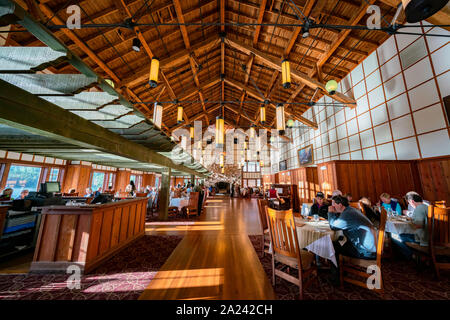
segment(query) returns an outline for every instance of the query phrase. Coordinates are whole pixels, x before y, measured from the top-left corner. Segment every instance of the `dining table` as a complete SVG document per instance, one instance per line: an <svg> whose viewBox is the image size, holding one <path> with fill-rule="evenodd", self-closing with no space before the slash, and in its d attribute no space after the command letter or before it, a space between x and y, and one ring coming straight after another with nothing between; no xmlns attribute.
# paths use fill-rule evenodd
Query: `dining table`
<svg viewBox="0 0 450 320"><path fill-rule="evenodd" d="M387 219L386 224L385 231L388 232L396 234L414 234L416 230L413 225L410 218L406 216L400 216L396 215Z"/></svg>
<svg viewBox="0 0 450 320"><path fill-rule="evenodd" d="M169 207L179 207L177 208L181 211L182 208L188 206L189 204L189 198L187 197L183 197L179 198L171 198L170 200Z"/></svg>
<svg viewBox="0 0 450 320"><path fill-rule="evenodd" d="M333 241L335 241L343 234L342 231L335 231L331 229L328 220L323 220L315 221L312 219L301 217L294 217L299 246L301 248L308 250L316 255L331 261L337 266L337 261L333 244Z"/></svg>

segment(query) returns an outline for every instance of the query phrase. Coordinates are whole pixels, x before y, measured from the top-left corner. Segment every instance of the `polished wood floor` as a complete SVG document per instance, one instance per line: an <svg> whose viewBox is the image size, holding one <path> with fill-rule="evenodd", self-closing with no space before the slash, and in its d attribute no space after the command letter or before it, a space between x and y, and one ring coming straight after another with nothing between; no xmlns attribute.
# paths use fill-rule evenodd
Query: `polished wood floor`
<svg viewBox="0 0 450 320"><path fill-rule="evenodd" d="M185 236L141 296L139 299L275 299L274 291L260 263L257 255L247 235L260 234L260 225L256 200L244 199L231 199L227 197L215 197L208 200L205 211L198 220L189 225L179 225L175 223L147 226L146 234L186 235Z"/></svg>

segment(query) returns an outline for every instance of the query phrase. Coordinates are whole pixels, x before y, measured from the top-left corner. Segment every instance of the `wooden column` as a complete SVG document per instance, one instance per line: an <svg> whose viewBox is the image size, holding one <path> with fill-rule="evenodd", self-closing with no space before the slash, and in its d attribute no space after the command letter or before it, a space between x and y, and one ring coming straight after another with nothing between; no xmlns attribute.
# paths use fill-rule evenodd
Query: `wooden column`
<svg viewBox="0 0 450 320"><path fill-rule="evenodd" d="M159 220L167 220L168 218L168 209L170 197L169 198L170 192L170 183L171 169L169 168L164 172L162 172L161 177L161 186L160 193L159 198L160 196Z"/></svg>
<svg viewBox="0 0 450 320"><path fill-rule="evenodd" d="M192 175L191 174L190 179L191 184L195 185L195 175Z"/></svg>

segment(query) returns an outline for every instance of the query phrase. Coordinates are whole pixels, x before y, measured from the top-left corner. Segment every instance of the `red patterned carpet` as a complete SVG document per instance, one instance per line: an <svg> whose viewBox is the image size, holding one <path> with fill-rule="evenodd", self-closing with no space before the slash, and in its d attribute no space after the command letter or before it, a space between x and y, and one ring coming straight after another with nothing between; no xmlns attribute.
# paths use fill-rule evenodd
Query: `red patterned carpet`
<svg viewBox="0 0 450 320"><path fill-rule="evenodd" d="M147 286L181 240L181 236L144 236L120 252L91 273L81 277L81 289L68 289L67 282L69 275L60 274L30 275L25 274L15 275L0 275L0 299L43 300L136 300Z"/></svg>
<svg viewBox="0 0 450 320"><path fill-rule="evenodd" d="M382 268L385 290L384 299L391 300L450 300L450 272L446 273L442 272L440 281L435 280L432 269L428 268L419 272L415 267L414 263L403 261L391 261L387 260L383 261ZM333 286L331 279L329 270L319 270L319 281L314 282L311 286L304 291L304 298L307 300L380 300L381 296L370 290L366 289L346 283L343 289ZM278 277L274 289L278 299L283 300L291 300L298 299L298 287ZM260 256L261 240L261 236L249 236L250 239L259 257L265 271L271 282L272 276L271 256L267 255L263 258Z"/></svg>

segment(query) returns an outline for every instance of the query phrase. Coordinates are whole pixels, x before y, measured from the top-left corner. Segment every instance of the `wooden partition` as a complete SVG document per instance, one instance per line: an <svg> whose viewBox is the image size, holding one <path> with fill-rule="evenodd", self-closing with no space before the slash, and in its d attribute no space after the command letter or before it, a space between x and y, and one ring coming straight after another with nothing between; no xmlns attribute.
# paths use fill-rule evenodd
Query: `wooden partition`
<svg viewBox="0 0 450 320"><path fill-rule="evenodd" d="M368 197L373 201L377 201L381 193L386 192L393 196L403 196L409 191L415 190L422 195L422 189L416 161L351 161L346 161L333 161L317 165L318 175L320 187L324 193L329 194L334 190L338 189L345 193L351 193L354 199L358 199L364 196Z"/></svg>
<svg viewBox="0 0 450 320"><path fill-rule="evenodd" d="M291 171L291 183L298 185L299 199L300 203L304 203L304 202L308 203L312 202L317 192L320 191L317 168L315 167L304 167L292 170Z"/></svg>
<svg viewBox="0 0 450 320"><path fill-rule="evenodd" d="M62 187L62 191L67 193L70 189L74 188L80 195L84 195L86 189L90 184L90 178L92 169L91 166L77 165L68 165L67 168Z"/></svg>
<svg viewBox="0 0 450 320"><path fill-rule="evenodd" d="M144 234L145 230L145 217L147 205L147 197L130 200L126 200L105 204L71 207L73 206L51 206L43 208L41 224L33 261L29 272L66 272L67 267L71 265L78 265L84 273L88 273L125 246Z"/></svg>
<svg viewBox="0 0 450 320"><path fill-rule="evenodd" d="M450 203L450 156L445 157L433 158L418 161L418 168L422 185L424 199L431 201L437 201L444 200L448 203Z"/></svg>

